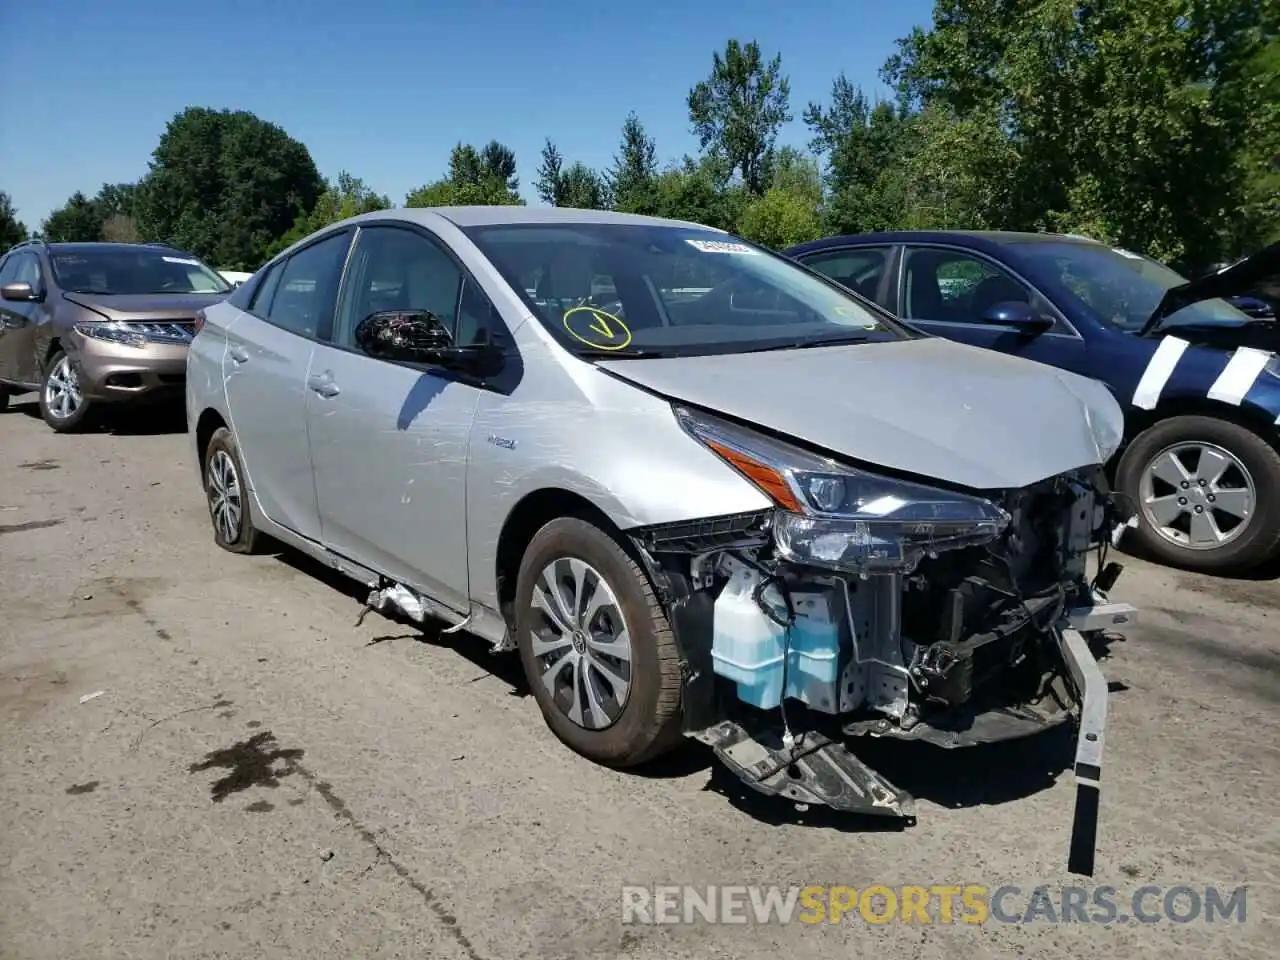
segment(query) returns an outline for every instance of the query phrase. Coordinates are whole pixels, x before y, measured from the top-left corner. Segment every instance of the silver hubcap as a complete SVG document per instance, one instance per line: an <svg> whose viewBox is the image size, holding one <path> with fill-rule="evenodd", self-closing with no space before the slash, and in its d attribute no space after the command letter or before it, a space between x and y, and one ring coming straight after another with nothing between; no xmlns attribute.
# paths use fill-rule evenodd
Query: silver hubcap
<svg viewBox="0 0 1280 960"><path fill-rule="evenodd" d="M51 372L46 385L45 400L47 409L58 419L66 419L72 416L83 402L78 377L65 354L58 361Z"/></svg>
<svg viewBox="0 0 1280 960"><path fill-rule="evenodd" d="M576 558L560 558L547 565L536 580L533 595L533 608L540 616L532 631L532 651L541 671L538 679L558 707L574 724L593 731L608 727L620 717L630 691L632 652L629 633L616 595L605 579L592 566Z"/></svg>
<svg viewBox="0 0 1280 960"><path fill-rule="evenodd" d="M1185 549L1206 550L1218 548L1238 538L1249 527L1255 511L1256 493L1252 477L1239 459L1223 448L1210 443L1188 442L1170 446L1155 456L1143 471L1139 493L1143 513L1150 524L1162 538Z"/></svg>
<svg viewBox="0 0 1280 960"><path fill-rule="evenodd" d="M215 528L225 542L234 543L239 536L242 513L242 501L240 487L234 462L224 450L217 450L209 461L207 489L211 515Z"/></svg>

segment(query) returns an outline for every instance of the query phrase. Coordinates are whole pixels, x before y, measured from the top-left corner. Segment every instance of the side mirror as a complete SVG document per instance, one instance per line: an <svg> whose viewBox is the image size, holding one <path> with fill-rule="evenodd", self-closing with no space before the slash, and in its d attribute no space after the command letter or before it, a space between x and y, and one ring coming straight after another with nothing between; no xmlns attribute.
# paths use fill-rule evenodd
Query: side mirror
<svg viewBox="0 0 1280 960"><path fill-rule="evenodd" d="M358 324L354 334L357 346L369 356L381 359L437 366L484 376L496 371L495 366L500 366L500 358L488 344L462 347L455 346L452 336L439 318L428 311L402 311L382 311L371 314Z"/></svg>
<svg viewBox="0 0 1280 960"><path fill-rule="evenodd" d="M0 297L7 301L22 302L36 301L40 299L40 295L34 291L31 285L25 281L6 284L0 288Z"/></svg>
<svg viewBox="0 0 1280 960"><path fill-rule="evenodd" d="M1053 324L1052 319L1034 311L1029 303L1018 301L1008 301L995 304L988 309L981 319L984 324L1012 327L1029 336L1036 336L1050 329Z"/></svg>

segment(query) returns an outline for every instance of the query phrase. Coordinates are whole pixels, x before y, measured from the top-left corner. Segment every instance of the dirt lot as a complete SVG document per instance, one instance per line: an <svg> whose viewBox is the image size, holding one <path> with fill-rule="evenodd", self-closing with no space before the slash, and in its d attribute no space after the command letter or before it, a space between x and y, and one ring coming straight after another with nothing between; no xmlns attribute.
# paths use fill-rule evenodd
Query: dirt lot
<svg viewBox="0 0 1280 960"><path fill-rule="evenodd" d="M359 591L293 555L236 558L214 548L186 437L172 421L70 438L52 435L25 402L0 417L0 934L0 956L17 958L428 957L503 960L516 957L775 958L1002 956L1263 957L1280 900L1280 582L1213 581L1131 562L1116 596L1142 605L1144 618L1103 666L1114 685L1097 878L1128 896L1143 884L1249 886L1245 924L889 924L622 926L623 884L1015 884L1023 888L1080 883L1064 871L1073 793L1059 741L941 758L925 747L906 756L894 776L921 798L918 824L903 831L786 810L740 794L694 748L647 775L613 773L582 761L552 738L523 688L515 659L493 657L472 637L430 637L373 613L356 628Z"/></svg>

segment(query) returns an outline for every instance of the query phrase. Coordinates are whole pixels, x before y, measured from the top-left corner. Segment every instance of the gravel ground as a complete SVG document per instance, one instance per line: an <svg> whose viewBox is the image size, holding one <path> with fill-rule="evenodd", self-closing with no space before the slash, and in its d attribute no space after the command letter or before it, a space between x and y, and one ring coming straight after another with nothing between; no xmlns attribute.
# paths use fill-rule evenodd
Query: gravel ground
<svg viewBox="0 0 1280 960"><path fill-rule="evenodd" d="M439 638L372 614L356 628L360 590L295 555L237 558L215 548L182 425L154 417L84 436L54 436L25 402L0 417L0 900L0 956L17 958L426 957L504 960L517 957L746 958L1087 956L1085 950L1132 957L1265 957L1280 875L1280 581L1214 581L1131 561L1115 596L1141 605L1144 617L1102 666L1114 685L1096 880L1128 896L1142 885L1249 886L1245 923L1067 924L841 924L622 926L623 884L1015 884L1024 889L1080 883L1064 871L1074 792L1059 741L942 757L927 748L901 754L895 778L920 798L919 822L905 831L782 808L743 794L694 747L645 775L606 771L578 758L552 738L522 686L518 664L465 635Z"/></svg>

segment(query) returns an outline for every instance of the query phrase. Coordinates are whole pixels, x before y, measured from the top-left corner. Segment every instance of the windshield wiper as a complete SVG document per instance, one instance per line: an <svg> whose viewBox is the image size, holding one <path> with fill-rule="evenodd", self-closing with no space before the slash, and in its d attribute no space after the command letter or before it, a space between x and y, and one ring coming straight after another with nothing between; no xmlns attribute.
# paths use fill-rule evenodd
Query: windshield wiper
<svg viewBox="0 0 1280 960"><path fill-rule="evenodd" d="M870 334L852 334L815 340L802 341L795 344L794 348L801 349L861 343L867 342L870 338Z"/></svg>
<svg viewBox="0 0 1280 960"><path fill-rule="evenodd" d="M818 340L806 339L755 347L741 352L764 352L782 350L805 349L841 345L864 343L870 339L870 334L851 334L838 337L832 337Z"/></svg>
<svg viewBox="0 0 1280 960"><path fill-rule="evenodd" d="M576 356L586 359L642 359L663 358L670 355L662 352L639 348L632 350L612 350L593 348L578 348L573 351Z"/></svg>

